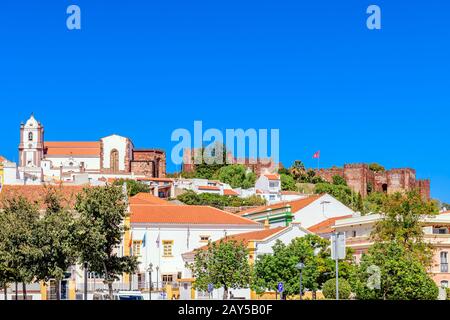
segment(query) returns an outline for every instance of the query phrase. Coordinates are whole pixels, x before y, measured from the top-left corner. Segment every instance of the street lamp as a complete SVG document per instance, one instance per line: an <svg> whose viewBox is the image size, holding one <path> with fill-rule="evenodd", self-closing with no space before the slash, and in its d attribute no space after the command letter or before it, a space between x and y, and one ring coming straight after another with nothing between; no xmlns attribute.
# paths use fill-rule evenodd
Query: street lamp
<svg viewBox="0 0 450 320"><path fill-rule="evenodd" d="M151 294L152 280L153 264L151 263L150 262L148 270L149 274L149 300L151 300Z"/></svg>
<svg viewBox="0 0 450 320"><path fill-rule="evenodd" d="M300 262L296 265L296 267L300 272L300 292L299 290L300 295L299 299L302 300L302 271L305 267L304 263Z"/></svg>
<svg viewBox="0 0 450 320"><path fill-rule="evenodd" d="M157 291L159 291L159 266L156 266L156 274L157 278L156 276L157 284L156 282L157 286Z"/></svg>

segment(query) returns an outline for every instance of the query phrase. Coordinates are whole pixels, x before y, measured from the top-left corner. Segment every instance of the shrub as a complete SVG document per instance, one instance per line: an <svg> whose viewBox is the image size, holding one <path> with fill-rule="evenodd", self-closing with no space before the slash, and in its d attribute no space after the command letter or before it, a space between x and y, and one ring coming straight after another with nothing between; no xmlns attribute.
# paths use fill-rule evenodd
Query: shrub
<svg viewBox="0 0 450 320"><path fill-rule="evenodd" d="M335 278L331 279L330 279L324 283L322 290L324 296L328 299L335 299L336 297L336 282ZM347 280L343 279L344 278L339 278L339 298L342 299L349 299L351 292L351 287Z"/></svg>

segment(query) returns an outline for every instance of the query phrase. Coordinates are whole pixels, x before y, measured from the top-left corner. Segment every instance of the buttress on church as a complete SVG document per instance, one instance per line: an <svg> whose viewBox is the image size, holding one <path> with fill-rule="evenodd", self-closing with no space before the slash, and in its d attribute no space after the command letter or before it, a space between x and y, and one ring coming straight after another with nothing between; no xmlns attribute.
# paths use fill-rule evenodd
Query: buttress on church
<svg viewBox="0 0 450 320"><path fill-rule="evenodd" d="M20 125L19 159L17 163L7 161L3 162L4 185L21 185L50 183L95 184L101 184L118 178L131 179L164 178L166 173L166 156L164 151L159 149L137 149L129 138L123 137L115 134L102 138L98 141L86 142L60 142L44 141L44 126L32 116L25 123Z"/></svg>

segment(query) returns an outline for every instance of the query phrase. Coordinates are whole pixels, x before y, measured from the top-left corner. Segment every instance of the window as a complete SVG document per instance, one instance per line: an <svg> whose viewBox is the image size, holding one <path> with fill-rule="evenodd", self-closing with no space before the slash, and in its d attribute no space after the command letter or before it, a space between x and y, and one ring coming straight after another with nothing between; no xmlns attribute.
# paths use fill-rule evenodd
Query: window
<svg viewBox="0 0 450 320"><path fill-rule="evenodd" d="M200 241L203 242L208 242L210 240L210 236L208 235L200 235Z"/></svg>
<svg viewBox="0 0 450 320"><path fill-rule="evenodd" d="M352 233L352 237L356 237L357 234L355 229L354 231L353 229Z"/></svg>
<svg viewBox="0 0 450 320"><path fill-rule="evenodd" d="M132 246L132 254L135 256L140 256L141 254L141 247L142 241L138 240L134 240L136 241L133 241Z"/></svg>
<svg viewBox="0 0 450 320"><path fill-rule="evenodd" d="M173 275L171 274L164 274L163 273L162 278L163 283L172 282L173 282Z"/></svg>
<svg viewBox="0 0 450 320"><path fill-rule="evenodd" d="M173 244L173 240L164 240L162 241L163 245L163 256L166 257L171 257L173 256L172 251Z"/></svg>
<svg viewBox="0 0 450 320"><path fill-rule="evenodd" d="M278 183L276 182L270 182L269 185L270 188L274 188L278 187Z"/></svg>
<svg viewBox="0 0 450 320"><path fill-rule="evenodd" d="M442 282L440 283L442 288L448 288L448 281L446 280L442 280L444 281L440 281Z"/></svg>
<svg viewBox="0 0 450 320"><path fill-rule="evenodd" d="M29 132L28 136L28 140L31 141L33 141L33 133L31 132Z"/></svg>
<svg viewBox="0 0 450 320"><path fill-rule="evenodd" d="M444 251L440 253L440 272L448 272L448 252Z"/></svg>
<svg viewBox="0 0 450 320"><path fill-rule="evenodd" d="M117 150L115 149L114 148L111 152L110 157L110 167L112 171L113 172L115 173L119 171L119 154Z"/></svg>
<svg viewBox="0 0 450 320"><path fill-rule="evenodd" d="M440 227L436 227L434 228L433 229L433 234L448 234L448 229L446 228Z"/></svg>
<svg viewBox="0 0 450 320"><path fill-rule="evenodd" d="M270 195L269 198L269 200L275 200L275 195Z"/></svg>

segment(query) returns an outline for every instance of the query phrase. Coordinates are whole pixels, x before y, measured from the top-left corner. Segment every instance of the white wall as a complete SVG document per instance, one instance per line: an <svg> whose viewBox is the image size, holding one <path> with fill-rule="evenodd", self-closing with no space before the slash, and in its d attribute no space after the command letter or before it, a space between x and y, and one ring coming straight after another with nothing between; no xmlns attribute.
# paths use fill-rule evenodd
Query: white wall
<svg viewBox="0 0 450 320"><path fill-rule="evenodd" d="M119 155L119 170L125 170L125 157L127 152L128 152L127 148L127 144L128 140L127 138L116 135L112 135L101 139L103 146L103 167L109 170L110 166L110 160L111 152L114 148L118 151Z"/></svg>
<svg viewBox="0 0 450 320"><path fill-rule="evenodd" d="M169 273L175 275L174 280L176 280L176 274L181 271L186 278L185 271L185 266L181 255L208 244L200 241L200 235L209 235L212 242L218 240L225 236L225 229L227 235L253 231L262 229L262 226L249 226L243 227L218 225L220 226L208 226L190 225L189 230L189 247L187 242L188 236L188 226L162 226L159 228L153 224L152 225L144 224L132 224L131 228L133 240L142 240L146 231L146 247L141 247L141 253L139 271L147 270L149 264L153 263L154 268L159 265L159 275ZM173 240L172 253L173 257L163 257L163 240ZM156 241L160 233L160 245L158 249ZM152 272L152 281L156 281L156 272Z"/></svg>
<svg viewBox="0 0 450 320"><path fill-rule="evenodd" d="M301 223L304 228L308 228L314 225L326 220L330 218L344 216L349 215L353 215L355 212L330 195L326 194L307 206L306 208L301 209L299 213L293 212L294 216L293 221ZM322 206L321 202L326 201L331 202L323 205Z"/></svg>
<svg viewBox="0 0 450 320"><path fill-rule="evenodd" d="M100 157L83 157L71 156L69 155L64 157L60 156L59 157L55 156L46 156L45 158L46 160L50 160L53 167L58 168L58 170L61 165L65 166L68 165L69 159L71 160L73 159L74 164L78 165L82 162L84 162L85 169L88 170L96 170L96 171L100 170ZM109 153L108 155L108 162L109 160Z"/></svg>

